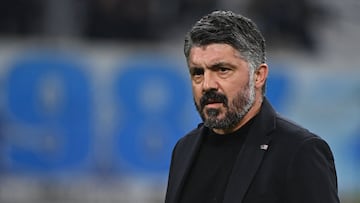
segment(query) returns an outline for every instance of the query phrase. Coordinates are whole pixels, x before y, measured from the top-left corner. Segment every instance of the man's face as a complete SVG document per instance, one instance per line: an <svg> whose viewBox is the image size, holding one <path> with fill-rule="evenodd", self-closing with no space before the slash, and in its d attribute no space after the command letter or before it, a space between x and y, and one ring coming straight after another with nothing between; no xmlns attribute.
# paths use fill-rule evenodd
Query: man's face
<svg viewBox="0 0 360 203"><path fill-rule="evenodd" d="M252 106L255 100L255 92L253 74L250 74L250 70L248 64L232 46L225 44L211 44L199 47L194 46L191 50L188 63L191 76L193 93L195 104L198 111L206 126L215 129L222 129L227 131L236 128Z"/></svg>

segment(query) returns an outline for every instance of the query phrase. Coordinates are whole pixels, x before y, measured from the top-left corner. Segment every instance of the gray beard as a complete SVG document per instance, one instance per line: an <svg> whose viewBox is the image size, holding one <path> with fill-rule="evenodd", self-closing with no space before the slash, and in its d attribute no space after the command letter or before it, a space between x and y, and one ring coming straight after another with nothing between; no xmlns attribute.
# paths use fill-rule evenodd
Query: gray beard
<svg viewBox="0 0 360 203"><path fill-rule="evenodd" d="M244 117L249 111L253 105L255 101L255 91L254 84L250 83L241 91L237 95L232 101L230 105L224 105L226 110L224 118L219 119L218 117L220 113L221 113L219 109L212 108L205 111L201 110L195 103L195 105L203 121L205 126L212 129L230 129L236 127ZM206 118L205 113L207 116Z"/></svg>

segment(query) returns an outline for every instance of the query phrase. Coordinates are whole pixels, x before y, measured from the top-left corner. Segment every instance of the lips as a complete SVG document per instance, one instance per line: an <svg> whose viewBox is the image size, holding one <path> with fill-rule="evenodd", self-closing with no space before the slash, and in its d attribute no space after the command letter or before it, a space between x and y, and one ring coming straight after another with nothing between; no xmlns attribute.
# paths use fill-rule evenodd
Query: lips
<svg viewBox="0 0 360 203"><path fill-rule="evenodd" d="M215 100L217 99L209 99L204 102L205 105L214 104L222 103L223 105L223 101Z"/></svg>
<svg viewBox="0 0 360 203"><path fill-rule="evenodd" d="M222 103L210 103L206 105L205 105L203 109L206 109L204 108L209 109L217 109L225 105Z"/></svg>

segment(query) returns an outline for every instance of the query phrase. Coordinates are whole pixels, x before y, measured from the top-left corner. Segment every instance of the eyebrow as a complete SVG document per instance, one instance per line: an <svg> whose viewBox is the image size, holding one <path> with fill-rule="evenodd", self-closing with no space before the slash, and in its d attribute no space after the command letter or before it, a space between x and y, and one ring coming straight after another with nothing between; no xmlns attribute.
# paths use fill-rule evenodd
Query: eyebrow
<svg viewBox="0 0 360 203"><path fill-rule="evenodd" d="M202 70L202 72L204 68L196 66L192 66L194 67L189 67L189 72L191 75L195 73L197 71Z"/></svg>
<svg viewBox="0 0 360 203"><path fill-rule="evenodd" d="M235 66L231 64L226 62L218 62L214 64L213 64L208 68L211 69L215 69L223 67L230 67L231 68Z"/></svg>
<svg viewBox="0 0 360 203"><path fill-rule="evenodd" d="M215 63L208 67L209 69L213 69L226 66L229 67L233 67L235 66L231 64L226 62L218 62L216 63ZM189 66L189 69L203 69L203 67L195 65L196 66Z"/></svg>
<svg viewBox="0 0 360 203"><path fill-rule="evenodd" d="M214 67L214 68L226 66L232 66L228 63L222 62L218 62L214 64L209 67Z"/></svg>

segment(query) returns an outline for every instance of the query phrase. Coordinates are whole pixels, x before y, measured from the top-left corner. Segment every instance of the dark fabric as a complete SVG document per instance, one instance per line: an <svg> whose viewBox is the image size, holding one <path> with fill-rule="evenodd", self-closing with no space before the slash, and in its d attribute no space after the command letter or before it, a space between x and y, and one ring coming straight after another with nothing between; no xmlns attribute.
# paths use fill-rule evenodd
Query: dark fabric
<svg viewBox="0 0 360 203"><path fill-rule="evenodd" d="M179 203L197 203L201 202L212 203L222 203L223 198L227 183L235 161L238 154L249 131L252 122L250 121L238 130L230 134L223 135L217 134L211 130L205 135L196 159L185 183Z"/></svg>
<svg viewBox="0 0 360 203"><path fill-rule="evenodd" d="M228 180L224 195L223 203L318 203L322 202L331 203L339 203L337 191L337 178L335 168L333 155L327 143L321 138L298 125L279 116L273 109L265 98L260 112L254 119L253 123L250 128L248 135L237 157ZM192 165L196 159L204 136L208 132L202 124L197 128L179 140L174 148L171 160L165 203L179 203L180 196Z"/></svg>

